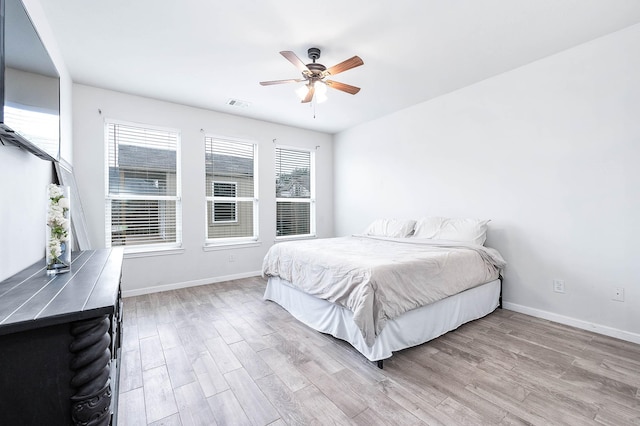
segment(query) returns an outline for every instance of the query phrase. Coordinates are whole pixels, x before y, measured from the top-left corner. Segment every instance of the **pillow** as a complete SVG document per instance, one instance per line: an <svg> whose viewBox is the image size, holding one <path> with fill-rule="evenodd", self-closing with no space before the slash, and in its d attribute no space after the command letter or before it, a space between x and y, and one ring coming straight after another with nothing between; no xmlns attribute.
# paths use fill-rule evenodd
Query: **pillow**
<svg viewBox="0 0 640 426"><path fill-rule="evenodd" d="M467 218L424 217L418 220L415 227L414 237L456 241L474 243L474 244L483 245L486 239L487 224L491 220L483 220Z"/></svg>
<svg viewBox="0 0 640 426"><path fill-rule="evenodd" d="M415 226L414 237L436 239L442 227L444 222L448 218L442 217L425 217L418 220Z"/></svg>
<svg viewBox="0 0 640 426"><path fill-rule="evenodd" d="M416 221L412 219L379 219L372 222L365 231L365 235L400 238L407 237L413 232Z"/></svg>

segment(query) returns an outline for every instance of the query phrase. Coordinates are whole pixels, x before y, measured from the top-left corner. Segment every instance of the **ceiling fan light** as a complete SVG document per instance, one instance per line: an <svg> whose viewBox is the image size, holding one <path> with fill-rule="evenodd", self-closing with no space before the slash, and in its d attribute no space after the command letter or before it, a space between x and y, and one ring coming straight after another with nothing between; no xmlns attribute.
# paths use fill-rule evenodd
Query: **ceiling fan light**
<svg viewBox="0 0 640 426"><path fill-rule="evenodd" d="M327 87L326 83L323 82L319 80L314 83L315 89L315 94L325 96L326 99Z"/></svg>
<svg viewBox="0 0 640 426"><path fill-rule="evenodd" d="M302 100L305 99L309 90L309 88L307 84L303 84L305 85L301 86L295 91L297 96Z"/></svg>
<svg viewBox="0 0 640 426"><path fill-rule="evenodd" d="M316 102L319 104L324 102L328 100L326 93L319 93L321 94L316 93L315 96Z"/></svg>

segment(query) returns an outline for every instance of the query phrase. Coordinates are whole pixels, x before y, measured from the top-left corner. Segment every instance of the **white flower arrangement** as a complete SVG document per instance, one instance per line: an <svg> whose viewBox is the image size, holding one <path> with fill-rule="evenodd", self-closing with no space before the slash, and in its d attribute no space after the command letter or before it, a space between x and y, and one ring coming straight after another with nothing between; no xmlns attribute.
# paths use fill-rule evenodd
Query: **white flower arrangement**
<svg viewBox="0 0 640 426"><path fill-rule="evenodd" d="M48 188L49 202L47 218L48 234L46 251L47 269L63 269L70 267L70 248L68 243L70 235L70 224L69 215L70 203L68 198L62 188L55 184L49 184Z"/></svg>

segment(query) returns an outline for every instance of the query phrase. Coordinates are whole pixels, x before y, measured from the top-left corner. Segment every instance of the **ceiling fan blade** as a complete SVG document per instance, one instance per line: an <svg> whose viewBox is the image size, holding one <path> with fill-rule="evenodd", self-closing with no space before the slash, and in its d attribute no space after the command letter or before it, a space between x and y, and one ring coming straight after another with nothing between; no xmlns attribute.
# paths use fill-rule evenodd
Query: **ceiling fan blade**
<svg viewBox="0 0 640 426"><path fill-rule="evenodd" d="M310 73L310 71L306 65L300 60L294 52L290 51L281 51L280 54L286 58L288 60L302 72L305 73Z"/></svg>
<svg viewBox="0 0 640 426"><path fill-rule="evenodd" d="M311 101L314 95L315 91L315 86L312 84L307 85L307 86L309 89L306 96L301 102L302 103L307 103Z"/></svg>
<svg viewBox="0 0 640 426"><path fill-rule="evenodd" d="M293 83L297 82L306 81L303 79L285 79L287 80L282 80L266 81L260 82L260 85L266 86L271 85L287 83Z"/></svg>
<svg viewBox="0 0 640 426"><path fill-rule="evenodd" d="M330 87L353 95L357 94L360 90L360 88L354 86L339 82L330 80L326 80L325 83Z"/></svg>
<svg viewBox="0 0 640 426"><path fill-rule="evenodd" d="M353 56L353 57L333 66L329 68L324 72L327 74L334 75L362 65L364 64L363 60L357 56Z"/></svg>

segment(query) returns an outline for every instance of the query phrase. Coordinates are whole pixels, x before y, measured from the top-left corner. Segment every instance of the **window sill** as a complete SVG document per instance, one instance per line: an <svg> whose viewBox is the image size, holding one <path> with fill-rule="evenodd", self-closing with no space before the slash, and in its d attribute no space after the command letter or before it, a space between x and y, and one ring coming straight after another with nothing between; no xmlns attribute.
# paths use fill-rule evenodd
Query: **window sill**
<svg viewBox="0 0 640 426"><path fill-rule="evenodd" d="M206 252L211 251L226 250L236 248L243 248L258 247L262 245L262 242L258 240L252 240L248 241L237 241L231 242L209 243L205 243L202 250Z"/></svg>
<svg viewBox="0 0 640 426"><path fill-rule="evenodd" d="M316 239L318 235L297 235L295 236L290 236L276 237L275 240L276 244L278 242L290 241L295 240L303 240Z"/></svg>
<svg viewBox="0 0 640 426"><path fill-rule="evenodd" d="M181 247L157 248L151 248L129 247L125 246L124 251L124 259L133 258L137 258L159 256L181 254L185 253L185 249Z"/></svg>

